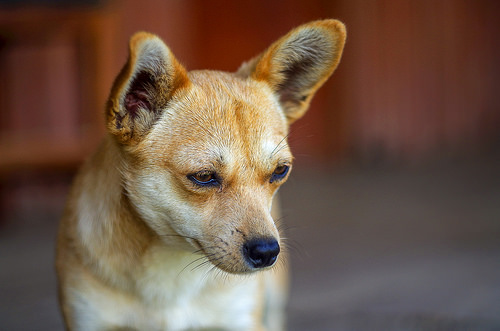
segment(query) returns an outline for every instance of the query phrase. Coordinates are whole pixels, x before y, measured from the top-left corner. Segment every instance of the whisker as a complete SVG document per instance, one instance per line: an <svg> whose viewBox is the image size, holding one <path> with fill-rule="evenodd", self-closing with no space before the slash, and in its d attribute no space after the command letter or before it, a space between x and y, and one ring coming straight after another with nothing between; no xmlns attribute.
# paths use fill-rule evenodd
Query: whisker
<svg viewBox="0 0 500 331"><path fill-rule="evenodd" d="M304 258L306 254L304 253L305 251L302 245L298 242L294 240L288 239L286 240L281 243L283 247L286 251L291 253L292 254L287 254L284 256L288 255L288 256L292 255L300 258Z"/></svg>
<svg viewBox="0 0 500 331"><path fill-rule="evenodd" d="M218 263L216 264L218 265L213 264L211 268L207 270L203 276L204 280L207 280L209 276L213 276L214 278L218 275L213 273L216 272L214 271L221 270L217 267L222 263L222 261ZM222 258L223 257L219 257L218 260L221 260Z"/></svg>
<svg viewBox="0 0 500 331"><path fill-rule="evenodd" d="M275 153L277 153L276 149L287 139L290 134L289 132L287 135L283 137L274 148L271 153L271 157L273 157ZM286 146L286 145L287 144L283 145Z"/></svg>
<svg viewBox="0 0 500 331"><path fill-rule="evenodd" d="M192 272L196 270L201 268L202 267L211 263L212 263L211 261L207 259L207 260L192 268L191 271Z"/></svg>
<svg viewBox="0 0 500 331"><path fill-rule="evenodd" d="M282 150L288 147L288 145L286 144L281 145L279 148L275 148L274 154L276 154Z"/></svg>
<svg viewBox="0 0 500 331"><path fill-rule="evenodd" d="M188 236L177 234L160 234L161 237L175 237L182 238L186 239L197 240L196 238Z"/></svg>
<svg viewBox="0 0 500 331"><path fill-rule="evenodd" d="M204 255L198 258L197 258L186 265L179 273L179 275L183 272L189 267L194 264L206 259L208 260L203 262L202 264L206 262L209 262L209 258L214 255L216 254L214 253L210 255ZM193 271L194 269L194 268L190 270Z"/></svg>
<svg viewBox="0 0 500 331"><path fill-rule="evenodd" d="M284 223L284 218L285 220L286 215L284 215L278 218L274 219L274 223L276 224L278 231L281 231L284 225L285 227L286 223Z"/></svg>
<svg viewBox="0 0 500 331"><path fill-rule="evenodd" d="M277 264L273 267L273 271L275 272L279 272L283 270L284 268L285 272L289 267L288 255L284 255L283 257L279 259Z"/></svg>

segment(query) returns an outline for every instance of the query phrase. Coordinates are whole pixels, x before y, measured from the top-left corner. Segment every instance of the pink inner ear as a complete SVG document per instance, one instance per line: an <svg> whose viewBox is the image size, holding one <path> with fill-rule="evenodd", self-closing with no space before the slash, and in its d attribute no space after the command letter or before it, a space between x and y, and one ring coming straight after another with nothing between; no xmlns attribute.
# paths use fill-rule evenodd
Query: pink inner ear
<svg viewBox="0 0 500 331"><path fill-rule="evenodd" d="M134 118L137 116L140 109L151 110L151 105L149 101L149 96L145 90L132 90L126 95L125 100L125 108L132 118Z"/></svg>

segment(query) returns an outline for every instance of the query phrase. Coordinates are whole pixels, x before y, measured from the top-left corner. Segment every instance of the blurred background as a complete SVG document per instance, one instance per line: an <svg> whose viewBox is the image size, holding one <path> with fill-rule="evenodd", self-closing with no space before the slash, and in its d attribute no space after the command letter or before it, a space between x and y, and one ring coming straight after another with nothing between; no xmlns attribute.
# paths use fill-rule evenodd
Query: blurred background
<svg viewBox="0 0 500 331"><path fill-rule="evenodd" d="M139 29L159 34L186 68L235 71L243 61L251 58L296 25L320 18L340 18L347 26L348 38L342 61L333 76L317 94L307 115L293 126L290 141L297 160L293 176L282 190L282 204L291 254L292 276L288 330L500 330L500 31L500 2L485 0L277 0L273 1L189 0L0 0L0 330L63 330L57 305L53 255L55 234L68 189L77 168L104 135L103 107L113 80L126 60L128 38Z"/></svg>

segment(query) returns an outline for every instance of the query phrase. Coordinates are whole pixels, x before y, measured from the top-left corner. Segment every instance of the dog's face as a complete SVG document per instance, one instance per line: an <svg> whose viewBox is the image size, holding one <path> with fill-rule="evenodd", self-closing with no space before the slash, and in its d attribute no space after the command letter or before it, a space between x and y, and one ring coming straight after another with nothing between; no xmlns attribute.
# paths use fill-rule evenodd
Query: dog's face
<svg viewBox="0 0 500 331"><path fill-rule="evenodd" d="M137 149L135 158L142 160L129 173L128 189L137 206L156 232L165 236L168 241L172 233L184 236L193 247L200 250L216 265L229 272L242 272L273 265L279 251L279 235L270 213L272 198L278 187L285 181L292 163L292 157L285 140L287 133L287 122L268 88L257 82L244 82L228 74L218 73L196 72L189 75L191 86L174 97L165 113Z"/></svg>
<svg viewBox="0 0 500 331"><path fill-rule="evenodd" d="M145 33L136 34L131 40L129 61L116 81L108 105L108 129L116 138L122 149L124 186L130 199L141 217L166 244L188 246L206 256L217 267L230 273L245 273L270 267L276 263L280 249L280 235L270 213L273 196L289 175L292 165L292 156L286 140L289 125L305 112L314 93L333 71L339 61L345 38L345 30L340 22L329 20L305 25L294 30L274 44L260 56L245 64L234 74L209 71L196 71L187 73L159 38Z"/></svg>

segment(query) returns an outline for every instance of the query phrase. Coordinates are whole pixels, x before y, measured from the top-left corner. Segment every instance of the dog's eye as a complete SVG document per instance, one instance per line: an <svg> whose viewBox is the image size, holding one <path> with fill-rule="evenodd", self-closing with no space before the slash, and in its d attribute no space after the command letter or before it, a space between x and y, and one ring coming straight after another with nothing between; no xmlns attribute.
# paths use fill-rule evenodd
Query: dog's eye
<svg viewBox="0 0 500 331"><path fill-rule="evenodd" d="M215 172L207 171L201 171L187 176L191 181L198 185L203 186L208 186L219 185L219 181L217 177Z"/></svg>
<svg viewBox="0 0 500 331"><path fill-rule="evenodd" d="M271 174L270 183L271 183L275 181L283 179L287 174L289 170L290 167L287 165L283 164L276 167L272 175Z"/></svg>

